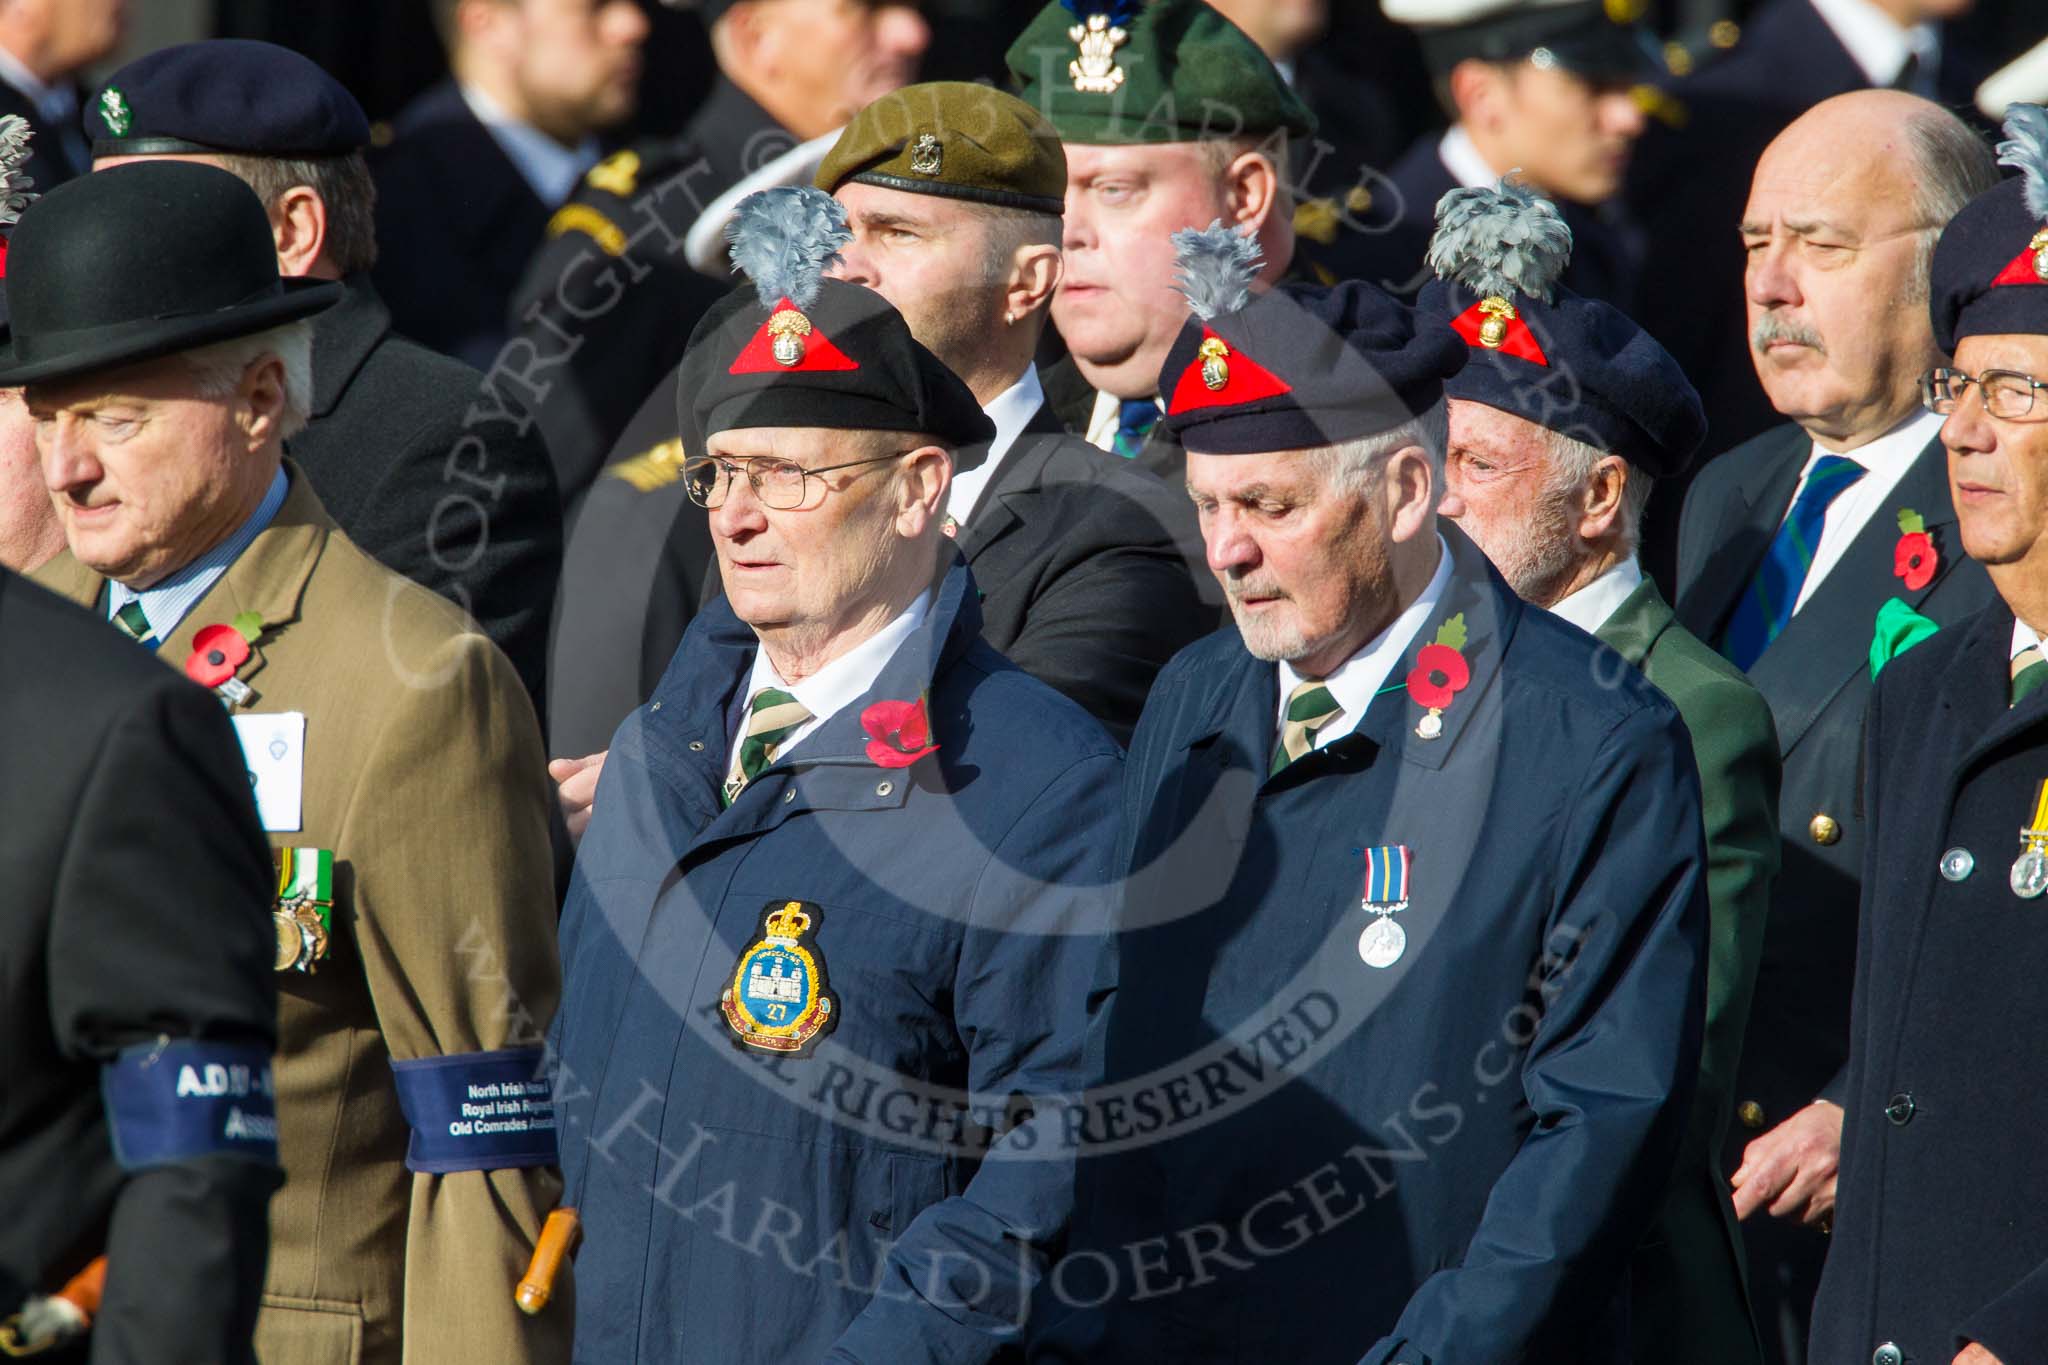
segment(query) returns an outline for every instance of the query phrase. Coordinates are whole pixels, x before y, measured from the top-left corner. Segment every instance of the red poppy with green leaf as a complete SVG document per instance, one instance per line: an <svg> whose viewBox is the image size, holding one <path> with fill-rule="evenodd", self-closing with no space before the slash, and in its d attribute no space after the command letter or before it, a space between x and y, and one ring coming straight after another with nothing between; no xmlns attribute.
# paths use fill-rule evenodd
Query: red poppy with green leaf
<svg viewBox="0 0 2048 1365"><path fill-rule="evenodd" d="M1425 645L1418 651L1416 667L1408 674L1406 684L1412 698L1429 712L1417 730L1425 738L1432 738L1441 731L1440 714L1470 682L1470 669L1461 652L1468 638L1463 613L1458 613L1441 624L1432 643Z"/></svg>
<svg viewBox="0 0 2048 1365"><path fill-rule="evenodd" d="M227 683L252 655L252 647L262 632L262 620L257 612L246 612L235 616L229 624L215 624L204 627L195 634L193 650L185 662L184 670L190 678L206 687L217 688Z"/></svg>
<svg viewBox="0 0 2048 1365"><path fill-rule="evenodd" d="M1939 566L1939 555L1921 515L1909 508L1902 508L1896 516L1901 535L1895 549L1894 575L1901 578L1909 591L1918 591L1931 582Z"/></svg>

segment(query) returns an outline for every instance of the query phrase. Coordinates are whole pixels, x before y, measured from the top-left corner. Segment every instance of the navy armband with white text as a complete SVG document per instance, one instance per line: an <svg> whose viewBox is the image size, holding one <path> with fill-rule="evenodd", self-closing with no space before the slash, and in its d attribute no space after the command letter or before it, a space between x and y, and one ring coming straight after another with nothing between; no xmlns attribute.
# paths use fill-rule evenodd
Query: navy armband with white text
<svg viewBox="0 0 2048 1365"><path fill-rule="evenodd" d="M543 1048L534 1046L392 1062L401 1108L412 1130L406 1161L409 1170L434 1174L551 1165L558 1159L551 1079L542 1071Z"/></svg>
<svg viewBox="0 0 2048 1365"><path fill-rule="evenodd" d="M186 1039L127 1047L102 1068L102 1092L116 1158L125 1171L133 1172L204 1156L226 1155L274 1166L277 1162L277 1129L270 1049L264 1045Z"/></svg>

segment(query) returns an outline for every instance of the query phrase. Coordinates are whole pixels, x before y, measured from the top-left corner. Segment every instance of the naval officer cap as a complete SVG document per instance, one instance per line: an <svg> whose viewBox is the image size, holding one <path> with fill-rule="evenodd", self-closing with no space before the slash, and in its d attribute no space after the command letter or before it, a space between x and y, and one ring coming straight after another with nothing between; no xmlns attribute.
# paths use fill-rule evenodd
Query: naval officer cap
<svg viewBox="0 0 2048 1365"><path fill-rule="evenodd" d="M1265 54L1249 37L1202 0L1055 0L1042 9L1008 51L1006 59L1021 98L1043 113L1066 142L1093 145L1171 143L1223 138L1313 135L1317 121Z"/></svg>
<svg viewBox="0 0 2048 1365"><path fill-rule="evenodd" d="M155 51L118 69L86 109L84 123L96 157L217 153L307 159L349 155L369 145L370 129L364 111L350 92L311 59L288 49L258 40L217 39L186 43Z"/></svg>
<svg viewBox="0 0 2048 1365"><path fill-rule="evenodd" d="M839 203L812 186L764 190L741 201L728 228L733 263L750 281L715 305L696 326L678 374L686 447L702 453L705 439L722 431L750 428L817 428L925 433L954 449L957 468L977 466L995 429L964 382L913 337L906 321L880 294L864 287L822 277L851 236Z"/></svg>
<svg viewBox="0 0 2048 1365"><path fill-rule="evenodd" d="M1617 308L1575 293L1556 282L1571 259L1571 231L1552 202L1504 180L1497 187L1452 190L1441 199L1427 261L1438 276L1418 297L1418 310L1453 332L1471 352L1470 362L1446 384L1446 395L1495 408L1622 458L1658 479L1682 474L1706 438L1707 424L1702 401L1681 368L1656 339Z"/></svg>
<svg viewBox="0 0 2048 1365"><path fill-rule="evenodd" d="M1252 290L1261 265L1257 241L1221 224L1174 233L1182 290L1192 311L1162 367L1159 392L1167 398L1163 421L1188 452L1227 455L1313 449L1382 434L1403 425L1442 400L1445 381L1467 363L1467 348L1447 328L1419 323L1416 312L1373 285L1352 281L1335 286L1286 285L1263 293Z"/></svg>
<svg viewBox="0 0 2048 1365"><path fill-rule="evenodd" d="M1054 215L1063 214L1067 164L1058 134L1036 109L1016 97L976 83L935 82L904 87L869 104L849 123L816 172L815 187L829 194L849 182Z"/></svg>
<svg viewBox="0 0 2048 1365"><path fill-rule="evenodd" d="M1930 303L1934 331L1941 351L1951 355L1962 338L1983 334L2048 334L2048 111L2037 105L2011 105L1997 149L2000 164L2020 170L2019 177L2005 180L1968 203L1943 230L1933 258Z"/></svg>
<svg viewBox="0 0 2048 1365"><path fill-rule="evenodd" d="M1600 84L1649 81L1665 73L1653 39L1641 23L1648 0L1381 0L1386 18L1415 30L1428 66L1441 75L1463 61L1516 62L1527 60L1544 69L1560 69Z"/></svg>

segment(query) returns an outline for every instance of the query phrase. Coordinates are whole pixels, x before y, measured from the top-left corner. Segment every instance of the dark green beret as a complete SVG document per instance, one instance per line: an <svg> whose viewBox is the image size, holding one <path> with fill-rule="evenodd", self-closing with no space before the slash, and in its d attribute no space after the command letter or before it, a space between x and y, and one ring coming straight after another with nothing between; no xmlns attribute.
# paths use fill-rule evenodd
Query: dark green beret
<svg viewBox="0 0 2048 1365"><path fill-rule="evenodd" d="M1317 121L1256 43L1202 0L1064 0L1046 5L1010 49L1006 58L1022 98L1045 114L1065 142L1100 145L1186 142L1242 136L1310 136Z"/></svg>
<svg viewBox="0 0 2048 1365"><path fill-rule="evenodd" d="M1033 107L1006 93L972 82L935 82L906 87L878 99L861 110L847 126L820 167L813 183L828 194L849 181L1042 213L1063 213L1067 164L1057 133Z"/></svg>

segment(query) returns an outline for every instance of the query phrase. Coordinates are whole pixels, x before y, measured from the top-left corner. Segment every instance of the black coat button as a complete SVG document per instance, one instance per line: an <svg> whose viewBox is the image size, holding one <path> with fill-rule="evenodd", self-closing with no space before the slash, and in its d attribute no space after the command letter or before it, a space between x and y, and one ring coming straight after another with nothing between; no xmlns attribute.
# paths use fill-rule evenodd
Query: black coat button
<svg viewBox="0 0 2048 1365"><path fill-rule="evenodd" d="M1894 1126L1903 1126L1910 1122L1916 1111L1916 1104L1910 1093L1901 1092L1892 1096L1884 1111L1886 1117Z"/></svg>

